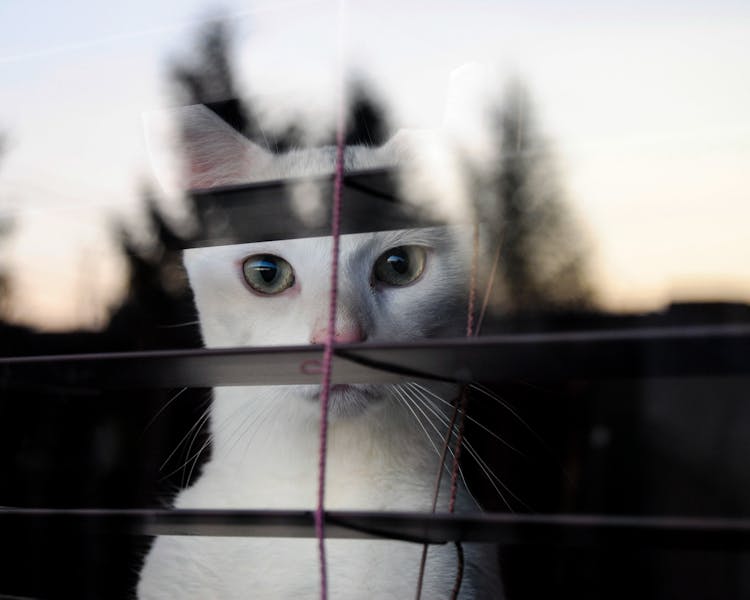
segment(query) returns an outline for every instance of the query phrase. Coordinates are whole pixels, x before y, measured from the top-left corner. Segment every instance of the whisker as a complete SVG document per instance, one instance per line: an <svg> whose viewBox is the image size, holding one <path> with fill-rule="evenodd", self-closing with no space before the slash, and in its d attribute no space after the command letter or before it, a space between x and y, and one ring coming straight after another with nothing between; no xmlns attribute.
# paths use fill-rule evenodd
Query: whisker
<svg viewBox="0 0 750 600"><path fill-rule="evenodd" d="M415 411L410 404L409 399L404 394L404 389L403 391L398 383L389 388L398 395L404 405L412 414L419 425L432 446L439 459L441 455L440 451L429 433L422 422L417 415ZM443 465L444 469L449 472L447 465Z"/></svg>
<svg viewBox="0 0 750 600"><path fill-rule="evenodd" d="M213 440L210 435L208 438L202 445L194 455L193 457L188 458L183 466L187 466L188 463L192 461L191 468L183 482L183 486L186 487L190 484L194 470L198 463L200 457L204 451L211 445ZM198 432L196 432L191 446L197 437ZM188 453L190 449L189 447Z"/></svg>
<svg viewBox="0 0 750 600"><path fill-rule="evenodd" d="M468 383L469 387L476 390L497 403L510 413L519 422L539 441L544 444L543 440L536 432L509 404L483 385L475 383Z"/></svg>
<svg viewBox="0 0 750 600"><path fill-rule="evenodd" d="M183 478L182 483L183 487L189 482L193 471L201 455L214 441L214 434L209 434L206 440L195 453L189 454L193 444L197 438L200 429L199 427L196 431L186 452L187 458L182 464L170 473L167 477L183 469L192 462L193 464L188 474L187 478ZM241 405L234 411L217 426L217 431L225 426L239 411L243 407ZM203 424L210 418L210 407L203 414L201 418ZM195 428L198 423L196 423L191 430Z"/></svg>
<svg viewBox="0 0 750 600"><path fill-rule="evenodd" d="M174 454L193 432L193 436L186 452L186 458L178 467L162 478L162 480L172 476L192 463L187 475L182 481L182 487L188 485L198 464L201 455L212 445L215 438L214 434L208 434L206 441L192 454L190 453L200 431L200 427L210 418L210 406L192 427L163 464L162 468L167 464ZM236 445L248 432L253 425L257 424L253 430L255 433L273 411L269 409L258 413L249 413L237 424L228 437L228 441L234 440L225 452L230 454ZM216 427L216 431L223 430L246 405L241 404L220 423ZM252 438L251 434L248 439Z"/></svg>
<svg viewBox="0 0 750 600"><path fill-rule="evenodd" d="M159 468L160 472L166 466L174 455L181 447L196 428L200 428L210 417L210 405L200 416L167 457L163 462Z"/></svg>
<svg viewBox="0 0 750 600"><path fill-rule="evenodd" d="M527 455L509 443L497 434L484 425L476 419L467 414L464 417L482 429L498 441L511 450L522 456L526 457ZM405 384L415 388L422 393L424 399L424 393L428 394L433 398L444 404L452 407L451 403L437 395L426 387L414 382L409 382Z"/></svg>
<svg viewBox="0 0 750 600"><path fill-rule="evenodd" d="M443 425L449 425L450 421L447 416L442 413L434 408L427 399L423 397L422 399L422 405L426 407ZM451 443L457 436L456 431L454 430L451 436ZM416 401L421 400L415 396L411 396L410 399Z"/></svg>
<svg viewBox="0 0 750 600"><path fill-rule="evenodd" d="M192 465L186 477L184 477L185 474L183 470L183 479L182 484L184 488L188 486L192 477L192 474L197 464L200 457L205 449L210 446L213 440L213 436L209 434L204 442L195 454L191 456L190 455L193 445L198 438L201 430L200 427L195 429L195 433L193 435L190 443L185 453L188 457L182 466L185 467L192 461ZM204 420L204 424L210 417L210 406L209 408L209 416Z"/></svg>
<svg viewBox="0 0 750 600"><path fill-rule="evenodd" d="M554 463L566 480L570 482L572 479L568 471L560 458L549 445L520 415L505 401L489 389L482 385L477 383L469 383L469 387L483 394L490 399L497 403L511 414L532 436L539 444L546 454ZM528 459L528 454L518 452L522 456ZM507 447L514 449L511 445ZM503 444L507 445L503 440Z"/></svg>
<svg viewBox="0 0 750 600"><path fill-rule="evenodd" d="M500 497L504 504L512 511L513 509L503 494L497 487L493 481L493 479L511 496L529 510L533 510L507 486L498 475L494 473L487 463L479 455L479 454L469 441L467 437L463 437L463 444L464 446L483 472L488 478L491 484ZM448 418L431 407L428 400L423 395L422 400L424 406L431 410L440 420L447 424ZM432 394L438 399L449 404L441 398ZM462 475L462 479L466 482Z"/></svg>
<svg viewBox="0 0 750 600"><path fill-rule="evenodd" d="M162 329L173 328L184 327L188 326L197 325L201 322L198 320L193 320L195 321L190 321L181 323L165 325L159 325L158 328L164 328Z"/></svg>
<svg viewBox="0 0 750 600"><path fill-rule="evenodd" d="M260 419L260 417L268 412L268 410L263 411L249 411L239 422L227 439L231 444L226 447L225 456L229 456L242 438L245 431ZM223 421L220 427L222 429L239 411L245 407L242 403L231 414L228 418Z"/></svg>
<svg viewBox="0 0 750 600"><path fill-rule="evenodd" d="M212 442L209 436L209 439L197 450L195 454L190 456L183 462L177 467L162 477L159 481L163 481L171 477L182 470L195 458ZM180 486L184 488L186 485L185 481L185 477L183 476Z"/></svg>
<svg viewBox="0 0 750 600"><path fill-rule="evenodd" d="M210 419L211 413L211 405L210 405L202 414L166 459L160 468L163 469L172 457L185 442L190 435L194 432L191 442L186 452L188 456L184 462L179 466L168 474L163 477L162 480L170 477L188 465L191 461L195 461L195 464L203 451L212 444L214 438L213 434L209 434L206 441L201 446L194 454L189 455L191 448L196 439L201 427ZM221 424L217 424L217 430L221 429L232 419L243 406L238 406Z"/></svg>
<svg viewBox="0 0 750 600"><path fill-rule="evenodd" d="M490 478L490 482L498 493L503 501L507 508L513 512L512 508L504 496L497 488L492 481L493 479L511 496L528 510L533 512L533 509L510 489L502 480L489 466L485 460L481 458L473 446L466 440L465 446L470 455L471 455L485 474Z"/></svg>
<svg viewBox="0 0 750 600"><path fill-rule="evenodd" d="M415 403L420 403L433 414L445 425L449 425L450 421L447 416L441 413L434 408L427 399L420 399L414 396ZM465 488L476 504L479 504L469 490L468 484L464 475L463 470L459 464L458 468L460 476ZM451 435L451 441L458 437L456 431L454 430ZM448 450L455 461L455 455L453 449L452 451L449 445ZM419 404L414 405L419 409Z"/></svg>
<svg viewBox="0 0 750 600"><path fill-rule="evenodd" d="M279 411L279 403L274 403L273 405L268 407L263 413L263 418L261 419L256 418L248 427L243 434L246 438L246 442L243 454L243 461L247 456L251 442L256 432L264 426L272 414ZM257 423L251 433L250 429L255 423Z"/></svg>
<svg viewBox="0 0 750 600"><path fill-rule="evenodd" d="M172 403L188 389L187 387L184 387L171 397L157 412L150 420L145 427L141 435L145 434L157 419Z"/></svg>
<svg viewBox="0 0 750 600"><path fill-rule="evenodd" d="M190 435L195 431L200 431L200 428L207 422L210 417L210 408L207 408L195 423L191 427L182 439L163 462L159 469L160 471L163 470L175 454L185 442ZM190 460L190 458L178 466L160 479L160 481L164 481L178 472L186 466ZM209 440L212 438L209 434Z"/></svg>
<svg viewBox="0 0 750 600"><path fill-rule="evenodd" d="M414 406L422 414L438 435L442 437L443 433L435 425L418 403L418 399L414 397L410 398L406 393L407 403L409 399L414 399ZM425 406L445 425L449 425L448 419L433 408L427 401L423 401ZM471 495L461 467L459 465L459 472L466 491ZM455 461L455 455L449 444L448 451L453 459ZM455 430L451 432L451 440L456 437L456 432ZM451 472L446 463L445 467L446 471ZM472 495L472 499L476 502L476 501ZM407 390L401 390L405 393Z"/></svg>
<svg viewBox="0 0 750 600"><path fill-rule="evenodd" d="M468 385L482 393L502 406L522 424L537 441L549 457L554 461L565 477L566 479L570 480L570 476L565 467L561 462L558 456L541 436L524 420L513 409L509 404L497 396L490 390L480 384L473 383Z"/></svg>

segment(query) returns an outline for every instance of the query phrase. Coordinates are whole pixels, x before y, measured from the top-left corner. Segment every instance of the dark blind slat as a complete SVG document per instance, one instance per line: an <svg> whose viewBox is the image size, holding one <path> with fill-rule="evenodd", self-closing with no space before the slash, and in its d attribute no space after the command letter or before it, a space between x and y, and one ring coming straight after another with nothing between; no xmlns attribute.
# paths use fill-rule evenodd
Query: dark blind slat
<svg viewBox="0 0 750 600"><path fill-rule="evenodd" d="M689 549L750 551L750 519L603 516L599 515L524 515L489 513L466 515L406 513L330 511L326 514L326 536L332 538L385 538L424 543L443 543L451 541L500 543L504 545L593 546L625 548L666 547ZM313 512L308 511L234 510L97 510L14 509L0 509L0 527L8 535L29 530L48 530L52 534L63 535L77 531L107 534L279 537L315 537Z"/></svg>
<svg viewBox="0 0 750 600"><path fill-rule="evenodd" d="M476 338L439 339L397 344L372 343L336 345L333 383L383 383L418 377L464 382L473 381L492 382L522 378L542 380L546 379L627 377L700 376L746 375L750 373L750 325L725 325L535 334L519 334ZM318 368L323 348L318 346L206 349L77 355L0 358L0 388L39 384L94 388L123 387L208 387L222 385L314 384L319 382Z"/></svg>

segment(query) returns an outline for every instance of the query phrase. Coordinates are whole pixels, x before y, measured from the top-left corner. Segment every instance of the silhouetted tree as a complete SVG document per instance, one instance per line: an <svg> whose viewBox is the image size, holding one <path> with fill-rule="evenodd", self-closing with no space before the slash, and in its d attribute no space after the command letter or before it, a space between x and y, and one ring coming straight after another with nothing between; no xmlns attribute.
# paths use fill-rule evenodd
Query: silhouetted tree
<svg viewBox="0 0 750 600"><path fill-rule="evenodd" d="M300 137L298 129L292 125L279 135L272 135L261 128L255 109L249 102L240 100L234 77L234 68L231 60L230 51L232 41L229 26L221 21L215 21L206 26L199 38L195 60L190 63L181 63L174 66L171 75L177 86L178 98L185 104L204 104L232 127L256 143L273 151L283 151L294 145Z"/></svg>
<svg viewBox="0 0 750 600"><path fill-rule="evenodd" d="M178 89L178 96L184 104L204 104L232 127L256 143L274 152L282 152L300 144L303 139L304 125L299 123L289 123L283 131L274 133L261 126L257 110L248 98L240 99L234 77L234 69L231 59L231 31L225 22L213 22L208 25L200 35L197 47L197 58L190 63L181 63L173 67L172 75ZM382 105L376 101L371 89L362 79L355 79L351 86L347 123L346 143L377 146L386 141L389 134ZM322 144L335 144L335 132L331 131Z"/></svg>
<svg viewBox="0 0 750 600"><path fill-rule="evenodd" d="M147 225L152 233L150 245L136 244L130 234L122 228L117 229L129 269L128 296L112 318L110 327L112 331L129 335L135 347L171 346L176 347L197 343L197 327L171 328L167 326L195 321L195 315L181 259L181 250L192 242L164 217L153 194L148 190L143 194L147 217ZM189 104L204 104L232 127L255 142L273 151L282 151L302 138L297 132L304 130L300 124L291 124L280 136L272 137L260 127L256 111L250 100L239 100L231 57L231 34L226 23L213 22L200 33L195 57L172 68L171 75L177 88L180 101ZM352 86L346 143L376 145L382 144L388 136L384 112L362 79L357 79ZM186 195L186 202L194 202L193 196ZM335 135L331 131L329 143L333 143Z"/></svg>
<svg viewBox="0 0 750 600"><path fill-rule="evenodd" d="M388 140L391 134L390 129L387 125L383 103L378 100L370 86L362 79L354 79L350 87L349 98L349 104L347 120L347 131L345 141L347 145L380 146Z"/></svg>
<svg viewBox="0 0 750 600"><path fill-rule="evenodd" d="M580 309L590 306L592 299L591 289L587 280L586 251L581 235L565 203L547 147L536 131L528 93L520 82L514 81L508 86L502 105L494 116L496 142L499 148L499 163L491 176L490 189L498 206L494 231L501 245L499 268L501 275L505 308L515 311L535 311L543 309Z"/></svg>
<svg viewBox="0 0 750 600"><path fill-rule="evenodd" d="M3 265L0 264L0 318L7 313L9 292L10 287L9 280L7 273L3 271ZM2 243L3 239L9 234L12 228L12 223L10 219L0 217L0 243ZM2 161L6 143L4 135L0 134L0 161Z"/></svg>
<svg viewBox="0 0 750 600"><path fill-rule="evenodd" d="M182 265L181 252L190 242L190 237L179 233L165 218L151 192L146 190L143 195L147 210L147 222L152 234L152 242L145 247L134 242L132 236L120 227L118 233L129 270L129 283L126 299L111 319L110 329L113 333L129 336L136 347L174 347L193 346L199 343L194 311L185 271Z"/></svg>
<svg viewBox="0 0 750 600"><path fill-rule="evenodd" d="M8 300L10 293L10 281L7 273L3 269L2 265L0 265L0 318L7 314L8 306ZM10 230L10 223L7 221L0 221L0 243L2 243L2 238L5 237Z"/></svg>

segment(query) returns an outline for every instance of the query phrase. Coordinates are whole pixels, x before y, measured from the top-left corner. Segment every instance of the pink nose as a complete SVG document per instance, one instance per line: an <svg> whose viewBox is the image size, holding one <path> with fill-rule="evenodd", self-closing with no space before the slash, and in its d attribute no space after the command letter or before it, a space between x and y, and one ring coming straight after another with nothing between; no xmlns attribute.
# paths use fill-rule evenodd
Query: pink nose
<svg viewBox="0 0 750 600"><path fill-rule="evenodd" d="M336 343L352 343L364 341L366 336L362 329L357 325L349 325L342 327L337 327L332 340ZM309 341L313 344L325 344L327 337L327 329L323 328L314 330Z"/></svg>

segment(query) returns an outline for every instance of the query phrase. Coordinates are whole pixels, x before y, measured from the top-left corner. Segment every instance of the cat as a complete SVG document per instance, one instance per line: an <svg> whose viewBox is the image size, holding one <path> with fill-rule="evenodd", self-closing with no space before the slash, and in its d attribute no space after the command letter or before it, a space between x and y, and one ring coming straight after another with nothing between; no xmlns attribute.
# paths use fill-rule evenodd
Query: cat
<svg viewBox="0 0 750 600"><path fill-rule="evenodd" d="M431 511L441 443L457 389L449 384L411 382L402 384L338 384L331 389L325 503L326 509ZM174 499L175 508L310 509L316 507L319 430L319 385L260 387L219 387L214 390L210 427L213 452L198 479ZM334 338L338 342L397 341L421 339L450 331L458 335L465 320L471 241L462 227L431 228L342 235L340 242L338 309ZM188 249L183 258L194 295L206 347L323 344L327 329L332 240L330 236ZM281 539L162 536L156 539L143 565L137 591L139 599L314 599L320 597L319 560L316 539ZM227 127L209 112L195 107L185 120L191 187L210 187L270 178L296 178L334 172L335 149L296 150L279 156L267 152ZM422 545L401 541L328 539L326 543L330 599L411 598L415 595ZM494 546L465 544L465 566L460 599L498 598L502 596ZM429 547L422 597L430 600L450 597L456 575L456 549L451 545ZM347 171L393 165L398 159L397 140L378 148L350 147L344 152ZM466 489L460 485L456 505L458 512L479 510ZM438 508L446 508L450 476L443 478Z"/></svg>

